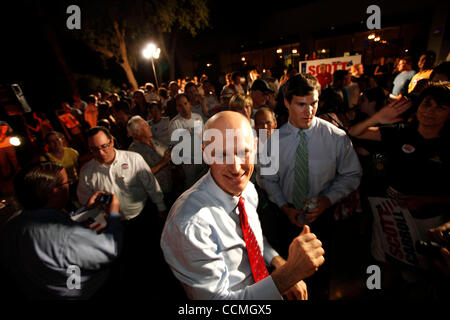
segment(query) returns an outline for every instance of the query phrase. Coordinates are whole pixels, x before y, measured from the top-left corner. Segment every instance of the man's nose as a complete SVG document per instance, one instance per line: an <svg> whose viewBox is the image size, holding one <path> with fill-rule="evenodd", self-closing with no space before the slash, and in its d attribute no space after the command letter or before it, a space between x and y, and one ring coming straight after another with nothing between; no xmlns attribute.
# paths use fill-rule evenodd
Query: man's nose
<svg viewBox="0 0 450 320"><path fill-rule="evenodd" d="M313 106L311 105L309 105L305 107L303 111L303 113L307 115L311 115L313 112Z"/></svg>
<svg viewBox="0 0 450 320"><path fill-rule="evenodd" d="M233 163L228 164L229 169L231 173L238 174L240 172L241 168L241 162L240 158L236 155L234 155L233 159Z"/></svg>

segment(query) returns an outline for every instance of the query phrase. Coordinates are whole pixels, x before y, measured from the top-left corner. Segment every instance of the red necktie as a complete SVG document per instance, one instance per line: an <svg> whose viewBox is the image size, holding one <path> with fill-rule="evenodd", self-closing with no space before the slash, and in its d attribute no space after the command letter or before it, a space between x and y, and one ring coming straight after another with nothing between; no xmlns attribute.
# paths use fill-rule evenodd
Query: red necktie
<svg viewBox="0 0 450 320"><path fill-rule="evenodd" d="M251 228L248 223L248 220L244 204L244 198L240 197L238 204L239 216L244 238L249 258L251 268L255 283L269 276L263 257L261 253L260 248L254 234Z"/></svg>

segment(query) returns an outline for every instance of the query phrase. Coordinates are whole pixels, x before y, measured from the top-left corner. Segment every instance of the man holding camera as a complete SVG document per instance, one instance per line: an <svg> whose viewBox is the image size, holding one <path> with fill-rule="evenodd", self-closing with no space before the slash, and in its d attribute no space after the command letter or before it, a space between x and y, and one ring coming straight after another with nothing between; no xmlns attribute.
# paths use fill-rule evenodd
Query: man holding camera
<svg viewBox="0 0 450 320"><path fill-rule="evenodd" d="M7 224L2 243L2 259L7 269L16 281L13 288L19 287L28 298L35 299L88 299L103 286L109 275L111 263L117 258L122 246L122 227L120 222L119 201L115 195L111 195L111 200L109 204L99 204L99 197L105 193L100 191L94 192L87 201L86 207L99 206L105 211L109 213L107 228L100 234L72 220L64 210L69 198L69 181L64 168L57 164L49 162L44 162L28 166L15 177L15 188L17 199L24 209L22 213ZM77 286L70 286L70 270L79 269L78 278L79 282ZM5 278L3 284L9 280L6 275L2 273Z"/></svg>
<svg viewBox="0 0 450 320"><path fill-rule="evenodd" d="M86 202L95 190L101 190L116 194L120 201L121 205L120 209L126 221L136 218L143 210L149 196L157 207L159 212L164 212L166 208L162 191L150 168L142 157L142 156L134 152L120 150L114 149L114 140L108 129L101 127L92 127L87 133L89 150L94 155L94 159L91 160L81 168L77 193L80 203Z"/></svg>

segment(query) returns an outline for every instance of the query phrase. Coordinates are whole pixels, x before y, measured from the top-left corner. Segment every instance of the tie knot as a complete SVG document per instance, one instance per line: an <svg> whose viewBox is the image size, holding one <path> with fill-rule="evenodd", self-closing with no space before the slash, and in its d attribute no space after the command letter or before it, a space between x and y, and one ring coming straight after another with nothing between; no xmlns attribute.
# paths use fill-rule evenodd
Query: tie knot
<svg viewBox="0 0 450 320"><path fill-rule="evenodd" d="M240 197L238 203L239 219L240 217L241 225L244 228L248 227L247 226L247 215L245 209L244 203L245 199L242 197Z"/></svg>
<svg viewBox="0 0 450 320"><path fill-rule="evenodd" d="M298 135L302 138L306 135L305 134L304 130L299 129L298 131Z"/></svg>

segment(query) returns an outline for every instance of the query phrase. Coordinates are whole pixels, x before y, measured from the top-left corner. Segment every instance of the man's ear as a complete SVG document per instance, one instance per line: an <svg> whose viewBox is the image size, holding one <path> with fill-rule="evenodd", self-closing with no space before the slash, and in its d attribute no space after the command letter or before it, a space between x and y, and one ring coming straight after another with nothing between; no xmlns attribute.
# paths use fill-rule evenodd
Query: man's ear
<svg viewBox="0 0 450 320"><path fill-rule="evenodd" d="M255 134L254 140L254 144L253 149L256 154L258 151L258 138Z"/></svg>
<svg viewBox="0 0 450 320"><path fill-rule="evenodd" d="M289 109L290 104L286 98L284 98L284 104L287 109Z"/></svg>

